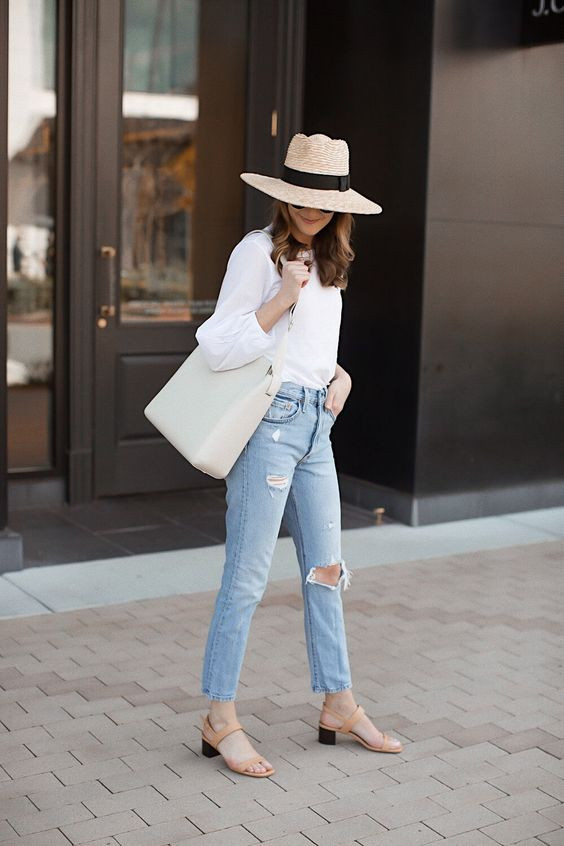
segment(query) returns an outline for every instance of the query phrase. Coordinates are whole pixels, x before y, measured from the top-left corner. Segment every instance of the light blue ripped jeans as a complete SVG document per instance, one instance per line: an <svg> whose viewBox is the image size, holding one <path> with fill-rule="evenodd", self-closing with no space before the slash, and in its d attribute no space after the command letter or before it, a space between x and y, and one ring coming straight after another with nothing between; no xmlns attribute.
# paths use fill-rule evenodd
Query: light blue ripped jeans
<svg viewBox="0 0 564 846"><path fill-rule="evenodd" d="M330 436L335 417L324 405L328 387L316 389L285 380L281 385L268 410L226 478L226 560L206 643L202 677L202 693L211 699L234 700L253 614L265 591L272 557L282 518L294 542L300 567L304 614L304 625L312 688L314 692L335 692L352 687L344 623L341 590L349 587L351 574L341 556L340 494ZM316 567L341 564L339 581L331 585L315 580Z"/></svg>

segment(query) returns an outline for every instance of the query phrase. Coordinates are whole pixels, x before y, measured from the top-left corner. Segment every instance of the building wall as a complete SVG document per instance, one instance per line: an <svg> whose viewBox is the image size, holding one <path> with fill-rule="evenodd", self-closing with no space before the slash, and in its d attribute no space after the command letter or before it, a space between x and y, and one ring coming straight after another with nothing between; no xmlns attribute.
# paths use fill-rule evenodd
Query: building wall
<svg viewBox="0 0 564 846"><path fill-rule="evenodd" d="M415 483L415 454L421 310L432 26L432 1L426 0L412 4L407 15L404 4L351 0L345 4L324 0L308 0L304 110L304 133L320 132L347 140L350 150L351 187L383 206L380 215L356 215L353 244L356 254L343 300L343 316L338 361L352 376L353 388L332 435L344 498L365 505L386 505L396 518L410 520L410 505Z"/></svg>
<svg viewBox="0 0 564 846"><path fill-rule="evenodd" d="M423 522L555 505L564 502L564 270L564 43L519 47L520 4L503 0L437 0L435 6L420 385L415 493L419 501L419 517Z"/></svg>

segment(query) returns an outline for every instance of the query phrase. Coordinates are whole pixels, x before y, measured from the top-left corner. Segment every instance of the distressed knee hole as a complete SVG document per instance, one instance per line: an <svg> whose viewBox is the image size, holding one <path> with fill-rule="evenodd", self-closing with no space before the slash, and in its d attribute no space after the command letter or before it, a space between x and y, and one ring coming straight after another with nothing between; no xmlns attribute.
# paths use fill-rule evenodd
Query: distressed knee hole
<svg viewBox="0 0 564 846"><path fill-rule="evenodd" d="M338 583L341 573L341 566L338 562L334 564L328 565L323 567L319 566L314 568L314 580L324 584L335 585Z"/></svg>
<svg viewBox="0 0 564 846"><path fill-rule="evenodd" d="M344 559L339 562L324 566L311 567L305 581L311 583L330 588L332 590L336 590L343 583L343 590L349 589L350 583L350 579L352 572L346 566Z"/></svg>
<svg viewBox="0 0 564 846"><path fill-rule="evenodd" d="M278 474L269 474L266 478L267 483L270 494L274 497L274 490L284 490L288 485L288 477L284 475Z"/></svg>

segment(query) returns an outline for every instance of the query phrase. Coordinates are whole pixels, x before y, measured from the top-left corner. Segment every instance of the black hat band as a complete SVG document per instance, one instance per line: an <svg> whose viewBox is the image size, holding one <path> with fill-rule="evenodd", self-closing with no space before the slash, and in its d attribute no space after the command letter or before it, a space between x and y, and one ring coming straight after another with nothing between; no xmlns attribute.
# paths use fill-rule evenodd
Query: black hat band
<svg viewBox="0 0 564 846"><path fill-rule="evenodd" d="M333 175L304 172L290 168L284 165L283 170L283 180L291 184L301 187L317 189L345 191L349 189L350 185L350 175Z"/></svg>

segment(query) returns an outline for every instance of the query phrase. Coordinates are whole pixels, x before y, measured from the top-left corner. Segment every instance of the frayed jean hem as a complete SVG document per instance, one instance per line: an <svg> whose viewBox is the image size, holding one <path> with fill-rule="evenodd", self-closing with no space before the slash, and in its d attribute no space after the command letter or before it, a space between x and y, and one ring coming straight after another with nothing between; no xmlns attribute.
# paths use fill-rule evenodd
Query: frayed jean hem
<svg viewBox="0 0 564 846"><path fill-rule="evenodd" d="M236 696L226 695L228 696L221 695L217 695L204 690L202 694L206 696L210 699L222 701L235 701Z"/></svg>
<svg viewBox="0 0 564 846"><path fill-rule="evenodd" d="M312 688L313 692L318 693L335 693L350 689L352 688L352 683L346 685L343 687L335 689L331 689L320 687L316 687Z"/></svg>

